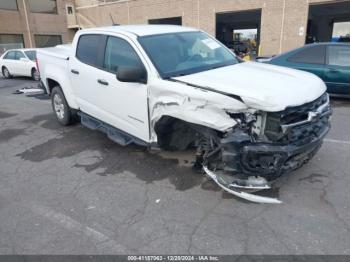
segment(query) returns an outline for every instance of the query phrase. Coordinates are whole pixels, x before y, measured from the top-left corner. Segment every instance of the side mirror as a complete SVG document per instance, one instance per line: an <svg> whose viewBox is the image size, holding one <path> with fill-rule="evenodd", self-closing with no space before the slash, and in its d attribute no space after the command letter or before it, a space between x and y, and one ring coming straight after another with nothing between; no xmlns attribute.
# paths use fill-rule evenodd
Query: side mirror
<svg viewBox="0 0 350 262"><path fill-rule="evenodd" d="M147 72L144 67L140 66L129 67L119 66L117 70L117 79L122 82L127 82L142 83L146 84L147 82Z"/></svg>
<svg viewBox="0 0 350 262"><path fill-rule="evenodd" d="M29 62L29 59L27 58L20 58L20 61L27 62Z"/></svg>

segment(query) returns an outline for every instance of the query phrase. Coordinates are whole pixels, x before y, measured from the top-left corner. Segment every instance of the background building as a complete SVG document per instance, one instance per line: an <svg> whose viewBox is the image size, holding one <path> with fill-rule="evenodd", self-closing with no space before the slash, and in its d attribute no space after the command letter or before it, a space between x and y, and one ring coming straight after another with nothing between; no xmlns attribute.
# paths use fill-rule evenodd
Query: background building
<svg viewBox="0 0 350 262"><path fill-rule="evenodd" d="M62 43L68 42L71 38L67 29L66 10L66 5L67 1L53 0L0 0L0 54L5 50L12 48L27 47L25 48L51 46Z"/></svg>
<svg viewBox="0 0 350 262"><path fill-rule="evenodd" d="M81 28L86 28L116 24L175 24L199 28L204 30L215 36L229 47L239 52L249 51L261 55L273 55L316 41L350 41L350 0L16 0L0 0L0 46L7 42L19 42L22 36L25 47L40 46L61 42L70 42L75 32Z"/></svg>
<svg viewBox="0 0 350 262"><path fill-rule="evenodd" d="M93 26L111 25L113 21L119 24L152 23L164 23L179 24L203 29L216 37L228 46L237 50L254 49L262 55L274 55L303 45L308 42L315 41L330 41L334 38L350 34L350 0L344 0L122 0L116 1L100 0L75 0L75 11L79 14L78 23L83 28Z"/></svg>

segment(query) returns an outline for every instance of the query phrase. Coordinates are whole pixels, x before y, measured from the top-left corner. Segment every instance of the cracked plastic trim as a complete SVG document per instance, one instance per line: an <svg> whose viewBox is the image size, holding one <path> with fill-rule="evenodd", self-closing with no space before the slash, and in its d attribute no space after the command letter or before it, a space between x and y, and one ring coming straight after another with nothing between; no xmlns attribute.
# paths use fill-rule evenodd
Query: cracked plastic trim
<svg viewBox="0 0 350 262"><path fill-rule="evenodd" d="M203 169L208 176L218 185L224 190L229 193L246 200L257 203L268 204L279 204L283 203L279 199L267 197L260 196L240 191L233 190L229 188L225 185L219 182L216 174L210 170L205 166L203 166Z"/></svg>

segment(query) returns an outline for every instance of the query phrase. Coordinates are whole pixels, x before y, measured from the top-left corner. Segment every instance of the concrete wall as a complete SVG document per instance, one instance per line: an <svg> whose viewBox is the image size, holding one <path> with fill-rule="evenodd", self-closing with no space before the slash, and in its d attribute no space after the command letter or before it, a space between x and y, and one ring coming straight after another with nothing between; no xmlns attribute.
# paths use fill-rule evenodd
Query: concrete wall
<svg viewBox="0 0 350 262"><path fill-rule="evenodd" d="M66 17L66 13L65 9L66 1L64 0L57 0L57 4L58 14L53 14L31 13L29 8L29 4L27 0L18 0L18 11L14 11L0 10L0 34L21 34L23 35L25 47L35 47L34 34L44 34L61 35L64 43L69 41L71 37L68 32L67 28ZM30 33L28 32L26 20L25 15L25 5L27 11Z"/></svg>
<svg viewBox="0 0 350 262"><path fill-rule="evenodd" d="M76 0L77 12L86 17L97 26L112 25L110 15L112 15L114 21L120 24L131 24L148 23L148 19L164 18L169 17L182 16L183 26L189 26L202 29L215 36L216 28L216 13L225 12L231 12L262 9L261 22L261 51L260 55L268 55L277 54L303 45L305 42L307 27L309 4L328 2L337 2L340 0L128 0L122 0L118 2L107 4L97 5L97 1L88 1Z"/></svg>

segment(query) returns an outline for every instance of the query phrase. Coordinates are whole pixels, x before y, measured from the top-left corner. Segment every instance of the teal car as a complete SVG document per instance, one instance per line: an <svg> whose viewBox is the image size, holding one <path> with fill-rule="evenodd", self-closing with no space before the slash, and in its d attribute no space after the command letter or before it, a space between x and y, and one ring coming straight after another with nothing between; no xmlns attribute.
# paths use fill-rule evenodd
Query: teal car
<svg viewBox="0 0 350 262"><path fill-rule="evenodd" d="M297 69L313 73L320 77L327 85L327 92L333 95L338 96L350 97L350 44L346 43L318 43L314 44L310 44L274 57L270 60L265 62L266 63L272 64Z"/></svg>

